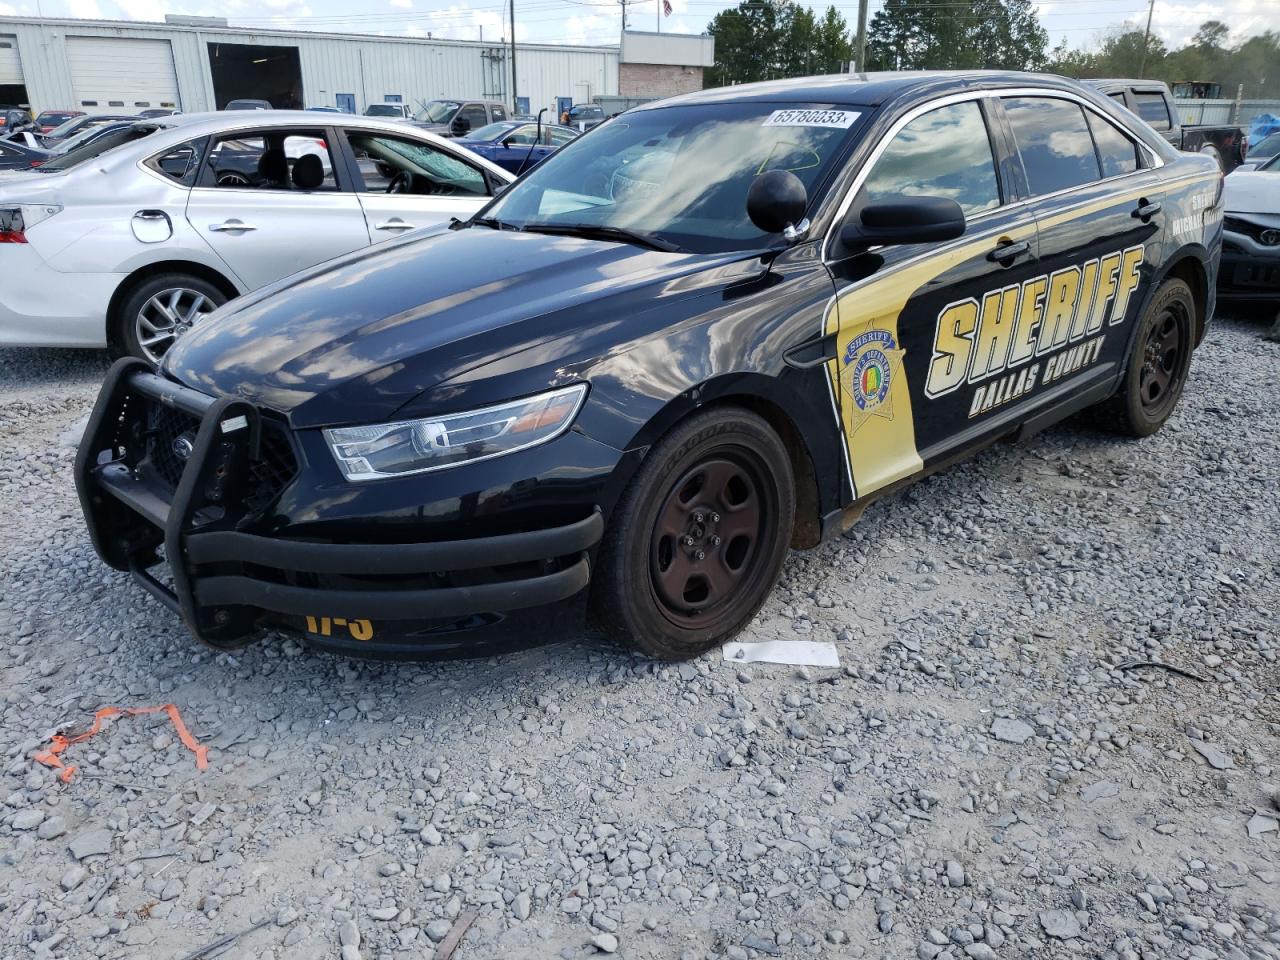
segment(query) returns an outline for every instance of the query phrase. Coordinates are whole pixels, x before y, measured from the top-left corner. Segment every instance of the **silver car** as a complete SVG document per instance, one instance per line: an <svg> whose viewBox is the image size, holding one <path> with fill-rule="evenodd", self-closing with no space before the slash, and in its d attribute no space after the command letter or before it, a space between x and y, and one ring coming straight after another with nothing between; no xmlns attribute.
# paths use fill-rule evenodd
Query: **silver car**
<svg viewBox="0 0 1280 960"><path fill-rule="evenodd" d="M34 170L0 178L0 345L102 347L156 361L193 322L229 299L326 260L410 231L470 216L513 176L456 143L392 120L295 111L191 114L140 121Z"/></svg>

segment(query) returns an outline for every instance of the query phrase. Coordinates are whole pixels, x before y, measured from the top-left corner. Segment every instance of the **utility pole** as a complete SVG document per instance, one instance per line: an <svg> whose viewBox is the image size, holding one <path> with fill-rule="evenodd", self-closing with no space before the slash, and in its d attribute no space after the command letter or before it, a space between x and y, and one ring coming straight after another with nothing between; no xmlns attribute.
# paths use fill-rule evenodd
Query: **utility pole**
<svg viewBox="0 0 1280 960"><path fill-rule="evenodd" d="M510 28L511 74L512 107L513 113L516 109L517 88L516 73L516 50L514 0L510 0Z"/></svg>
<svg viewBox="0 0 1280 960"><path fill-rule="evenodd" d="M866 31L868 11L868 0L859 0L857 37L856 42L856 60L857 72L866 73L865 51L866 45Z"/></svg>
<svg viewBox="0 0 1280 960"><path fill-rule="evenodd" d="M1138 79L1144 79L1145 75L1145 67L1148 55L1152 20L1155 0L1150 0L1148 15L1144 39L1144 44Z"/></svg>

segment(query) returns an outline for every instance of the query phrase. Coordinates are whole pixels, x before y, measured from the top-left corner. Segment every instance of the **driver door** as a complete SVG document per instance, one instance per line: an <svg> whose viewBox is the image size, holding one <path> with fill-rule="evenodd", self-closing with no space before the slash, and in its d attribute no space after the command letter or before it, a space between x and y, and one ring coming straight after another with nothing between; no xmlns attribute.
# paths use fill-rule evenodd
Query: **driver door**
<svg viewBox="0 0 1280 960"><path fill-rule="evenodd" d="M413 230L446 224L453 216L462 219L472 215L491 198L490 182L483 169L463 159L460 154L445 150L428 141L376 131L349 130L343 134L356 173L353 177L371 240L375 243L394 238Z"/></svg>

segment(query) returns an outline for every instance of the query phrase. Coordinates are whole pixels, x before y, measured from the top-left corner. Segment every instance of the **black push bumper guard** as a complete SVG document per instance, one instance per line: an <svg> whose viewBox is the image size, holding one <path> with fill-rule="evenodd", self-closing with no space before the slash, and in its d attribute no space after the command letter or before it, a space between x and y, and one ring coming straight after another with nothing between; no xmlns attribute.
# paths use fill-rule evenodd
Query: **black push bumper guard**
<svg viewBox="0 0 1280 960"><path fill-rule="evenodd" d="M142 361L125 359L110 369L78 450L75 473L78 494L95 549L109 566L130 572L136 582L183 619L198 639L217 647L238 647L252 638L270 616L391 620L435 620L524 609L568 599L586 587L589 579L588 551L601 539L604 525L599 510L567 526L464 540L389 544L340 544L269 537L245 532L238 527L257 518L244 509L254 464L261 455L262 415L253 404L234 398L215 399L155 375ZM157 404L185 414L200 423L176 488L169 486L150 461L147 411ZM459 578L468 582L452 586L363 588L305 585L323 579L348 584L384 577L419 582L430 577ZM150 572L162 547L173 585L164 583ZM532 563L535 575L492 576L495 566L507 570Z"/></svg>

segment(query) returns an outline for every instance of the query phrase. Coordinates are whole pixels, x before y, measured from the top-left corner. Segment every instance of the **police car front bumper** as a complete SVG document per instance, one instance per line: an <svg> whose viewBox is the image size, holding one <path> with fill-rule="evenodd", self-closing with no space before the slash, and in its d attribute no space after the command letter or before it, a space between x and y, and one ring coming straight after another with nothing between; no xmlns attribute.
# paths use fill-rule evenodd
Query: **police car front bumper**
<svg viewBox="0 0 1280 960"><path fill-rule="evenodd" d="M241 646L269 626L299 630L316 646L368 656L406 657L473 654L529 644L539 635L581 624L592 553L604 530L600 509L591 503L541 515L565 523L464 538L405 542L402 523L371 522L361 496L386 504L397 499L385 489L352 491L344 516L314 506L309 523L293 524L304 536L279 535L272 528L289 528L282 501L298 515L298 489L315 502L326 500L307 479L306 452L285 426L251 404L234 398L215 399L152 374L142 361L121 360L109 372L78 452L75 471L78 494L95 549L109 566L129 572L139 585L181 618L201 641L221 649ZM415 523L407 529L429 534L431 508L420 503ZM358 530L381 538L362 543L323 534ZM597 470L602 479L616 463L603 456ZM417 477L412 485L421 499L423 485Z"/></svg>

